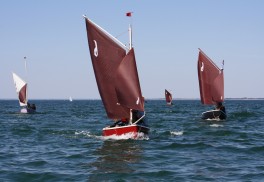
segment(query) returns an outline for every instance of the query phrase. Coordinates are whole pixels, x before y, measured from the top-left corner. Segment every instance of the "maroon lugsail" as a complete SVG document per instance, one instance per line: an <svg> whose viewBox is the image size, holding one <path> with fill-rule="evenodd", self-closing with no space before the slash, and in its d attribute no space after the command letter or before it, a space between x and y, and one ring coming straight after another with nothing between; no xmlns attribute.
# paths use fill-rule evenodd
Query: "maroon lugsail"
<svg viewBox="0 0 264 182"><path fill-rule="evenodd" d="M126 47L116 39L114 38L108 33L90 20L85 18L89 46L91 58L99 92L101 97L107 114L109 118L113 119L130 118L130 109L144 111L144 99L141 93L135 58L134 51L133 47L126 55Z"/></svg>
<svg viewBox="0 0 264 182"><path fill-rule="evenodd" d="M126 50L123 48L116 42L106 33L92 22L89 19L85 18L86 22L86 26L91 59L98 87L99 92L106 110L108 117L112 119L119 119L123 117L129 116L129 109L118 104L114 82L117 69L120 63L126 55Z"/></svg>
<svg viewBox="0 0 264 182"><path fill-rule="evenodd" d="M19 102L25 104L26 106L27 102L27 84L25 84L20 90L18 94L19 100Z"/></svg>
<svg viewBox="0 0 264 182"><path fill-rule="evenodd" d="M199 48L198 65L198 75L200 90L200 96L202 104L206 104L211 105L216 103L217 102L223 102L224 100L224 82L223 69L220 69L204 52L200 49Z"/></svg>
<svg viewBox="0 0 264 182"><path fill-rule="evenodd" d="M134 51L133 47L125 57L122 61L117 70L115 81L116 92L117 94L118 100L120 104L127 107L128 108L136 110L144 111L144 99L141 92L140 86L137 69Z"/></svg>
<svg viewBox="0 0 264 182"><path fill-rule="evenodd" d="M169 91L165 89L165 98L167 103L171 103L172 101L172 95Z"/></svg>

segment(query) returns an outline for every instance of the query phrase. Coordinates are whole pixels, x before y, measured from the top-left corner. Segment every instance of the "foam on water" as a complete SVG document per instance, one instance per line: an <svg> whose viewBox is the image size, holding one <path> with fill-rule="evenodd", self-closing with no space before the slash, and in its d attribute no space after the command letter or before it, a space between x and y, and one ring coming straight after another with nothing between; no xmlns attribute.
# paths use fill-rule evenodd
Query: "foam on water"
<svg viewBox="0 0 264 182"><path fill-rule="evenodd" d="M173 135L179 136L183 135L183 131L170 131L170 134Z"/></svg>
<svg viewBox="0 0 264 182"><path fill-rule="evenodd" d="M210 127L223 127L223 125L219 124L211 124Z"/></svg>
<svg viewBox="0 0 264 182"><path fill-rule="evenodd" d="M141 132L137 134L133 132L130 132L125 134L119 135L103 136L102 135L104 141L105 140L125 140L129 139L140 140L147 140L149 139L148 135L145 135L145 134Z"/></svg>
<svg viewBox="0 0 264 182"><path fill-rule="evenodd" d="M145 133L140 132L137 134L133 132L130 132L125 134L119 135L103 136L99 136L92 134L88 131L77 131L76 130L75 135L81 135L102 140L125 140L129 139L140 140L148 140L149 138L149 136L144 134Z"/></svg>

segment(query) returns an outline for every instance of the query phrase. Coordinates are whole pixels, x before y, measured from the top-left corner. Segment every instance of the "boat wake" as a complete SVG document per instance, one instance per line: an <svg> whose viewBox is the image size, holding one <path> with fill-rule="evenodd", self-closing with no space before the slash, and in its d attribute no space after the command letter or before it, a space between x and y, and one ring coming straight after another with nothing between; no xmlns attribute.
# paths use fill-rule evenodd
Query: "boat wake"
<svg viewBox="0 0 264 182"><path fill-rule="evenodd" d="M125 140L129 139L138 140L149 140L149 136L141 132L139 133L130 132L125 134L119 135L103 136L102 135L103 139L104 140Z"/></svg>
<svg viewBox="0 0 264 182"><path fill-rule="evenodd" d="M85 136L91 138L93 138L101 140L125 140L129 139L138 140L149 140L149 136L141 132L137 134L133 132L128 133L121 135L102 136L100 136L92 134L88 131L77 131L76 130L75 135Z"/></svg>
<svg viewBox="0 0 264 182"><path fill-rule="evenodd" d="M223 121L218 118L215 118L211 119L207 118L209 119L206 119L206 121Z"/></svg>
<svg viewBox="0 0 264 182"><path fill-rule="evenodd" d="M223 125L219 124L211 124L210 127L223 127Z"/></svg>
<svg viewBox="0 0 264 182"><path fill-rule="evenodd" d="M183 135L183 131L170 131L171 136L172 135L179 136Z"/></svg>
<svg viewBox="0 0 264 182"><path fill-rule="evenodd" d="M102 136L98 136L94 134L92 134L88 131L77 131L76 130L75 135L88 137L91 138L102 139L103 137Z"/></svg>

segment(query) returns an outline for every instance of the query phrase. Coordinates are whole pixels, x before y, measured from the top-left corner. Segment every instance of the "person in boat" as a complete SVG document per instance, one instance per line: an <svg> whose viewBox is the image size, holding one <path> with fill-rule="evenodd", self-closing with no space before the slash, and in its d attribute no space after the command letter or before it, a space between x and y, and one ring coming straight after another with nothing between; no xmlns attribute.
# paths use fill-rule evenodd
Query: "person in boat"
<svg viewBox="0 0 264 182"><path fill-rule="evenodd" d="M223 106L222 102L217 102L216 104L216 108L214 109L219 110L220 110L224 112L225 114L225 106Z"/></svg>
<svg viewBox="0 0 264 182"><path fill-rule="evenodd" d="M226 111L225 106L221 103L223 102L217 102L216 104L216 108L214 109L219 110L221 110L224 114L225 115L226 115ZM226 117L227 116L223 116L222 114L218 117L221 119L225 119Z"/></svg>
<svg viewBox="0 0 264 182"><path fill-rule="evenodd" d="M31 105L28 101L27 103L27 109L30 109L31 107Z"/></svg>
<svg viewBox="0 0 264 182"><path fill-rule="evenodd" d="M34 104L32 104L31 107L33 110L36 110L36 105Z"/></svg>
<svg viewBox="0 0 264 182"><path fill-rule="evenodd" d="M27 105L27 109L37 110L36 109L36 108L35 104L30 104L28 101Z"/></svg>
<svg viewBox="0 0 264 182"><path fill-rule="evenodd" d="M144 114L145 113L138 110L132 110L132 123L134 123L140 119ZM137 123L140 124L144 123L144 120L142 119Z"/></svg>
<svg viewBox="0 0 264 182"><path fill-rule="evenodd" d="M112 125L109 127L123 126L127 125L128 123L128 119L126 118L122 118L122 119L117 121Z"/></svg>

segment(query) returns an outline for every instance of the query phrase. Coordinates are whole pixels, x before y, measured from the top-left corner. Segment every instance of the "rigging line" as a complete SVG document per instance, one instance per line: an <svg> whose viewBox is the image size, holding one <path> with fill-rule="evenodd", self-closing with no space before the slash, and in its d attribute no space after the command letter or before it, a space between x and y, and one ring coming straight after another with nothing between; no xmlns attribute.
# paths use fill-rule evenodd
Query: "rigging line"
<svg viewBox="0 0 264 182"><path fill-rule="evenodd" d="M125 34L125 32L126 34L128 30L125 31L114 37L116 38L120 37L120 36Z"/></svg>

